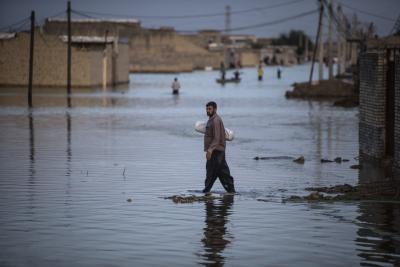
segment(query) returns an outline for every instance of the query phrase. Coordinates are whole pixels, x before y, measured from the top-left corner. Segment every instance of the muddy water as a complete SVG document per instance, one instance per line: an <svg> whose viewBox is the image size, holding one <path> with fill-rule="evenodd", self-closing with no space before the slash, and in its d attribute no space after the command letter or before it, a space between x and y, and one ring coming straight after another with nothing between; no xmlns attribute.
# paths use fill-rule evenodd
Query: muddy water
<svg viewBox="0 0 400 267"><path fill-rule="evenodd" d="M287 100L283 96L293 82L307 79L309 65L283 69L283 79L276 80L276 68L266 68L264 81L257 82L255 69L244 69L241 83L222 86L214 82L218 72L198 72L178 75L182 85L181 95L171 95L170 84L175 76L164 74L133 74L129 85L113 89L73 89L72 107L68 109L64 89L35 89L32 112L26 108L25 89L1 89L0 97L0 266L172 266L211 265L244 266L392 266L400 263L400 205L395 203L354 202L342 203L281 203L282 196L306 194L304 187L323 186L347 183L356 185L359 171L348 168L358 162L358 110L333 107L330 103ZM193 131L196 120L206 120L204 104L210 100L215 100L226 127L235 131L236 139L228 143L227 158L239 194L204 203L176 204L162 197L178 194L200 194L205 176L205 156L202 151L203 137ZM338 156L351 160L340 164L334 163L320 164L320 158L332 159ZM217 196L224 191L218 181L211 192ZM291 159L304 155L305 165L294 163ZM256 161L256 156L269 158Z"/></svg>

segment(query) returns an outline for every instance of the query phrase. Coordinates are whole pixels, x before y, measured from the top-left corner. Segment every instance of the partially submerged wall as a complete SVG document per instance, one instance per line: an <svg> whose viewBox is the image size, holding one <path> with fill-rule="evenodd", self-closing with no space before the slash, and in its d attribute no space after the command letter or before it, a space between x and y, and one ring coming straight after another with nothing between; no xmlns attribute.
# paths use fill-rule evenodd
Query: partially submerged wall
<svg viewBox="0 0 400 267"><path fill-rule="evenodd" d="M360 172L360 187L369 190L386 194L400 194L400 56L399 52L400 46L400 39L393 39L382 41L378 40L374 40L370 43L366 52L360 54L360 100L359 143L361 169Z"/></svg>
<svg viewBox="0 0 400 267"><path fill-rule="evenodd" d="M394 177L399 185L400 185L400 55L396 55L395 60L395 70L396 74L395 85L395 118L394 139L394 160L393 169Z"/></svg>
<svg viewBox="0 0 400 267"><path fill-rule="evenodd" d="M360 106L359 130L360 156L365 159L376 160L381 160L384 156L384 148L385 112L385 107L386 99L385 88L386 84L385 77L385 64L384 66L385 54L382 52L367 52L360 57L360 94L359 98Z"/></svg>
<svg viewBox="0 0 400 267"><path fill-rule="evenodd" d="M260 60L261 60L260 56L260 52L257 50L245 50L239 52L241 65L244 67L254 67L258 65Z"/></svg>
<svg viewBox="0 0 400 267"><path fill-rule="evenodd" d="M67 44L61 41L59 37L52 35L45 35L36 31L35 36L34 56L33 83L34 86L59 87L66 86L67 82ZM16 38L5 40L0 40L0 86L26 86L28 83L29 67L29 57L30 33L18 33ZM88 87L101 85L103 78L103 58L104 44L96 44L98 45L80 46L72 46L71 84L75 87ZM120 52L116 64L117 68L116 73L116 83L128 82L129 76L128 70L129 66L128 57L128 49L127 45L121 45ZM107 83L112 84L112 62L111 58L112 50L112 45L108 44L106 49L107 63Z"/></svg>

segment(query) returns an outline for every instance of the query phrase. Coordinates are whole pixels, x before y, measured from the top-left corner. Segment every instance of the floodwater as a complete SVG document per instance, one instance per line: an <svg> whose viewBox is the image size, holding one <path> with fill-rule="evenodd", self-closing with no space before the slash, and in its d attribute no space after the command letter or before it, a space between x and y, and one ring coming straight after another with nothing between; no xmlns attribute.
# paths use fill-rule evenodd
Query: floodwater
<svg viewBox="0 0 400 267"><path fill-rule="evenodd" d="M130 85L112 89L73 89L72 108L67 108L65 89L34 89L33 110L27 110L26 89L1 89L0 97L0 266L191 266L195 265L230 266L400 266L400 205L395 203L370 202L302 203L281 203L284 196L308 194L303 188L311 186L326 186L346 183L354 185L358 183L358 170L348 168L358 162L358 109L335 108L328 102L323 103L285 99L284 94L293 82L307 80L309 65L283 68L283 80L276 79L276 67L265 68L265 81L257 82L255 68L243 69L242 83L222 86L214 82L219 72L197 72L177 75L183 87L179 96L172 96L170 85L175 76L168 74L132 74ZM206 119L205 104L211 100L217 101L225 126L235 131L235 139L227 144L227 160L239 194L204 203L176 204L162 197L180 194L201 194L205 175L205 159L202 136L194 131L194 122ZM347 158L349 162L320 164L320 158L332 159L336 157ZM212 191L217 196L225 191L217 180ZM294 163L291 159L303 155L306 160L304 165ZM253 160L255 156L271 158L265 160Z"/></svg>

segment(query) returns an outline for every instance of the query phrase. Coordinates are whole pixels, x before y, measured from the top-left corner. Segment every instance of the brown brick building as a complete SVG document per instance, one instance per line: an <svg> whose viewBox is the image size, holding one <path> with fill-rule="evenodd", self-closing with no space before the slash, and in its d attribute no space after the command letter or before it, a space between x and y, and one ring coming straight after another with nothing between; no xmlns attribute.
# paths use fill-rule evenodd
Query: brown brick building
<svg viewBox="0 0 400 267"><path fill-rule="evenodd" d="M400 37L392 37L382 40L372 40L368 42L367 50L360 55L360 110L359 131L360 157L362 168L360 171L360 182L363 183L372 190L377 190L389 194L394 193L399 193L400 187Z"/></svg>
<svg viewBox="0 0 400 267"><path fill-rule="evenodd" d="M129 80L129 49L128 44L118 43L112 38L97 37L72 36L72 86L77 87L89 87L102 85L104 78L108 85L122 83L127 83ZM67 68L67 40L65 36L48 35L44 34L37 30L35 34L33 84L35 86L50 87L57 87L66 86ZM0 38L0 86L26 86L28 83L28 73L30 33L19 33L5 38Z"/></svg>

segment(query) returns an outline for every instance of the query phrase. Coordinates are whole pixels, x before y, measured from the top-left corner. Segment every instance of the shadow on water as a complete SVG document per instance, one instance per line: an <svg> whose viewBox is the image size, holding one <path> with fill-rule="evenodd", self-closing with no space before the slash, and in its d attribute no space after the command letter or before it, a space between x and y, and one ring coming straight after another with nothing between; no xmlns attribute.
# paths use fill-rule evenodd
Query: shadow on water
<svg viewBox="0 0 400 267"><path fill-rule="evenodd" d="M227 229L227 224L229 221L228 216L231 212L231 210L234 200L234 195L224 195L223 198L218 200L218 203L215 203L214 200L206 201L205 206L206 217L205 217L204 238L201 240L204 246L204 253L200 256L205 260L204 265L209 266L223 266L225 262L225 258L222 254L227 245L231 242L232 237L229 233Z"/></svg>
<svg viewBox="0 0 400 267"><path fill-rule="evenodd" d="M354 240L358 248L358 256L362 258L361 265L370 266L374 264L390 263L394 266L400 266L400 257L398 256L400 253L400 235L398 234L400 231L400 205L392 203L359 203L359 211L360 215L357 217L360 227L357 232L358 237Z"/></svg>

